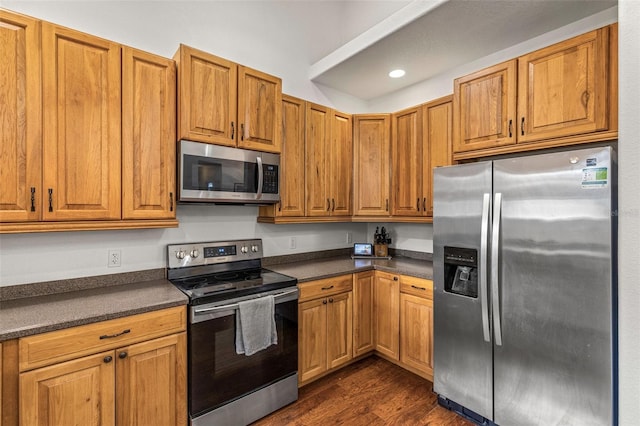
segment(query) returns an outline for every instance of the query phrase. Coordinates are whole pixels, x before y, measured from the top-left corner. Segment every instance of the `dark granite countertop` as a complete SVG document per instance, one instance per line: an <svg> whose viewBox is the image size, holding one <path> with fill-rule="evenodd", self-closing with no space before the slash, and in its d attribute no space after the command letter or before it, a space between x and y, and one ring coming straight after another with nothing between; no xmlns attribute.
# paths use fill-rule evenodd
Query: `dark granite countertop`
<svg viewBox="0 0 640 426"><path fill-rule="evenodd" d="M189 301L185 295L164 278L147 281L79 290L0 301L0 341L81 325L185 304Z"/></svg>
<svg viewBox="0 0 640 426"><path fill-rule="evenodd" d="M378 259L374 260L366 259L351 259L350 257L340 256L338 257L326 258L315 260L304 260L288 263L283 263L266 266L267 268L277 272L297 278L299 282L303 282L357 272L369 270L380 270L388 272L428 279L433 279L433 274L432 261L430 260L399 257L388 260L384 259Z"/></svg>

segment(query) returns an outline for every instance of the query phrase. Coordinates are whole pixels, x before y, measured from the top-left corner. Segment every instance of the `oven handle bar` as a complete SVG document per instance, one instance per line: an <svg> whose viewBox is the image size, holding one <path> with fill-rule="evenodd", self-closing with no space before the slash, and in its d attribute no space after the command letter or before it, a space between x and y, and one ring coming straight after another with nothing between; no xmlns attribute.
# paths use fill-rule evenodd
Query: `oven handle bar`
<svg viewBox="0 0 640 426"><path fill-rule="evenodd" d="M211 319L234 314L238 307L238 303L233 303L225 305L203 308L193 308L192 312L193 316L200 315L206 315L207 319ZM270 295L274 295L274 302L277 304L297 299L298 295L298 289L296 288L289 291L274 294L270 293L263 293L258 295L257 297L246 299L244 300L252 300ZM193 317L191 322L200 322L200 320L196 321Z"/></svg>

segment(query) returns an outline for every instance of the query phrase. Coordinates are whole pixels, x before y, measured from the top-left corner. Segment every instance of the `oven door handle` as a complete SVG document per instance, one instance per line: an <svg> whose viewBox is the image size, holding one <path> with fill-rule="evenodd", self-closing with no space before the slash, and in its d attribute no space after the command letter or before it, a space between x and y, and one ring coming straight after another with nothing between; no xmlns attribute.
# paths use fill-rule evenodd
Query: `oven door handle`
<svg viewBox="0 0 640 426"><path fill-rule="evenodd" d="M202 314L210 315L214 318L230 315L234 314L239 307L237 302L225 305L212 307L199 309L194 307L193 312L194 315L204 315ZM274 294L274 303L277 304L297 299L298 289L296 289L280 293ZM262 294L258 297L254 298L255 299L269 295L270 294ZM247 300L253 300L252 298Z"/></svg>

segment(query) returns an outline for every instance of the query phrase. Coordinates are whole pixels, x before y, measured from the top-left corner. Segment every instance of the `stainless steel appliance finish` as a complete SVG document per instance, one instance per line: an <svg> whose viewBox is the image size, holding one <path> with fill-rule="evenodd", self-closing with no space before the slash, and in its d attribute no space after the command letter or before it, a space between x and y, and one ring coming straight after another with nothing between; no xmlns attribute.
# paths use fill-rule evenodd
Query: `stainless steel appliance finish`
<svg viewBox="0 0 640 426"><path fill-rule="evenodd" d="M168 266L168 279L189 297L188 352L188 364L189 414L191 425L246 425L297 399L298 329L297 306L298 294L297 279L261 268L262 243L260 239L177 244L167 246ZM236 318L241 302L267 296L274 296L277 343L250 356L236 353Z"/></svg>
<svg viewBox="0 0 640 426"><path fill-rule="evenodd" d="M230 204L272 204L279 201L279 177L280 155L204 143L181 140L179 144L178 179L179 202L204 202Z"/></svg>
<svg viewBox="0 0 640 426"><path fill-rule="evenodd" d="M616 169L615 152L609 146L500 160L435 169L434 177L434 388L443 404L457 408L480 422L478 415L499 425L593 425L616 424L616 331L617 327L615 253ZM455 270L445 255L452 247L478 251L478 295L474 297L447 291L446 284Z"/></svg>

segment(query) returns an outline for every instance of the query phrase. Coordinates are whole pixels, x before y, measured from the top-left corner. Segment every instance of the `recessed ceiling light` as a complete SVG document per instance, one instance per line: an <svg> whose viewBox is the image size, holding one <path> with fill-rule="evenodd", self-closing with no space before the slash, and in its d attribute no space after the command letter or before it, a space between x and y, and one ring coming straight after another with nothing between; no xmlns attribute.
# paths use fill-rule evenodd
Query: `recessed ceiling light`
<svg viewBox="0 0 640 426"><path fill-rule="evenodd" d="M404 76L405 74L405 70L399 69L395 69L397 70L391 70L393 71L389 72L389 77L394 78L399 78Z"/></svg>

